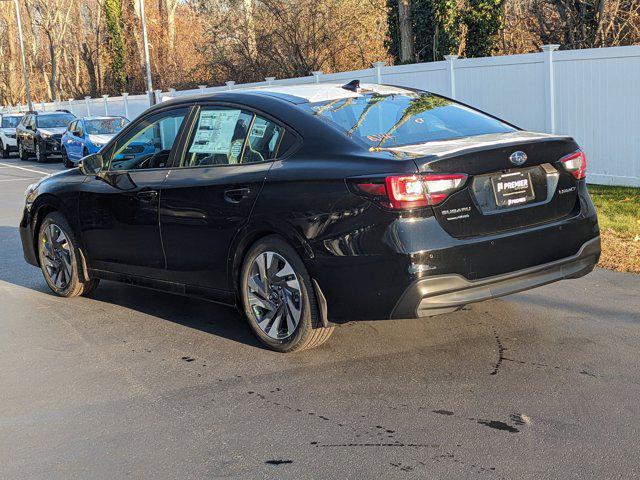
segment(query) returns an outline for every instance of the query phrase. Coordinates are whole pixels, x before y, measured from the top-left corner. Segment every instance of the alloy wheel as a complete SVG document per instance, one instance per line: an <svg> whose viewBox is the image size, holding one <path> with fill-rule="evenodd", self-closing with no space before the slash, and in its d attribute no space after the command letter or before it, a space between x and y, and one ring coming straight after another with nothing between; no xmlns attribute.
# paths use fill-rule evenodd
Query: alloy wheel
<svg viewBox="0 0 640 480"><path fill-rule="evenodd" d="M285 339L294 334L300 322L302 305L300 284L297 275L288 261L276 252L267 251L258 255L251 264L247 281L248 300L257 325L268 337L279 340Z"/></svg>
<svg viewBox="0 0 640 480"><path fill-rule="evenodd" d="M37 163L41 161L41 152L39 144L36 144L35 152L36 156Z"/></svg>
<svg viewBox="0 0 640 480"><path fill-rule="evenodd" d="M43 230L41 239L42 247L42 259L44 266L44 271L53 285L60 289L66 288L71 280L72 271L70 245L67 237L63 231L58 225L51 223Z"/></svg>

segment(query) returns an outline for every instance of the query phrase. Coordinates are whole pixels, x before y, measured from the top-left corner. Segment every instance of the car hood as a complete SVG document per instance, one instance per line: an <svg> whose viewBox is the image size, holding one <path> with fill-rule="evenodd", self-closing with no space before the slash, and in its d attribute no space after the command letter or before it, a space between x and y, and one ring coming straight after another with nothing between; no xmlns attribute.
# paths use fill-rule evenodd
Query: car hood
<svg viewBox="0 0 640 480"><path fill-rule="evenodd" d="M109 142L113 137L115 135L109 134L89 134L88 137L91 143L96 144L105 144Z"/></svg>
<svg viewBox="0 0 640 480"><path fill-rule="evenodd" d="M16 133L16 129L14 128L2 128L2 131L6 134L12 135Z"/></svg>
<svg viewBox="0 0 640 480"><path fill-rule="evenodd" d="M61 134L65 133L66 129L66 127L54 127L50 128L40 128L38 129L41 134L45 134L52 135Z"/></svg>

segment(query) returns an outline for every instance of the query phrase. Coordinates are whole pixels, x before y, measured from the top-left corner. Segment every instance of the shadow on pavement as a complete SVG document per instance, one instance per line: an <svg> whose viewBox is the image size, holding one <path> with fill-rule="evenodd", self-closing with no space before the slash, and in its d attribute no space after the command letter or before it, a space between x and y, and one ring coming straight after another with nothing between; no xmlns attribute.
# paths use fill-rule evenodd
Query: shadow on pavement
<svg viewBox="0 0 640 480"><path fill-rule="evenodd" d="M262 348L261 344L256 340L241 316L235 309L202 300L110 282L103 281L97 290L87 298L106 303L116 305L150 315L208 333L246 344ZM0 258L0 282L5 282L46 294L53 295L47 286L38 268L28 264L24 261L18 227L0 226L0 244L4 250ZM72 299L68 305L72 308Z"/></svg>

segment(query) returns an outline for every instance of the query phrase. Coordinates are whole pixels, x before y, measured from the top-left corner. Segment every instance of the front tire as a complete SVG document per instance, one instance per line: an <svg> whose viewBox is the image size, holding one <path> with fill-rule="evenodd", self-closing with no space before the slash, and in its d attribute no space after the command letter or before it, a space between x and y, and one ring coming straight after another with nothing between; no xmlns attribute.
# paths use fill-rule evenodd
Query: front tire
<svg viewBox="0 0 640 480"><path fill-rule="evenodd" d="M74 163L69 160L66 148L63 147L62 150L62 158L63 164L65 168L72 168L75 166Z"/></svg>
<svg viewBox="0 0 640 480"><path fill-rule="evenodd" d="M64 216L57 212L53 212L46 216L41 225L38 234L38 251L41 269L46 282L52 291L57 295L63 297L72 297L89 294L98 286L99 279L84 281L80 278L78 264L80 257L78 244L69 225Z"/></svg>
<svg viewBox="0 0 640 480"><path fill-rule="evenodd" d="M22 142L19 142L18 147L18 151L19 157L21 161L27 161L29 158L29 156L24 147Z"/></svg>
<svg viewBox="0 0 640 480"><path fill-rule="evenodd" d="M41 148L40 143L37 142L35 148L35 152L36 160L38 163L42 163L46 161L47 159L46 153L43 152Z"/></svg>
<svg viewBox="0 0 640 480"><path fill-rule="evenodd" d="M332 325L327 327L323 325L311 279L301 259L292 247L278 236L273 235L260 240L251 247L244 259L240 281L240 293L244 312L251 328L259 340L271 349L281 352L290 352L313 348L322 344L329 338L334 329Z"/></svg>
<svg viewBox="0 0 640 480"><path fill-rule="evenodd" d="M4 144L1 140L0 142L0 148L1 152L0 152L3 159L5 159L9 158L10 154L9 147L5 145Z"/></svg>

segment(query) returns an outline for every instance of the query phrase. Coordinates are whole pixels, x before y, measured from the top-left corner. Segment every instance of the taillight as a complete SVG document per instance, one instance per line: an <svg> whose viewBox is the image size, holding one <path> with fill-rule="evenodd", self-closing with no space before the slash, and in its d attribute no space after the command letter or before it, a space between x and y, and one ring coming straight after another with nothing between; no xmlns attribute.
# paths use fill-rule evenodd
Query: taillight
<svg viewBox="0 0 640 480"><path fill-rule="evenodd" d="M423 176L425 188L425 192L428 199L428 205L434 205L439 204L447 198L447 196L460 188L465 184L467 177L465 174L427 174Z"/></svg>
<svg viewBox="0 0 640 480"><path fill-rule="evenodd" d="M355 183L358 190L363 193L371 196L385 207L399 210L403 210L435 205L443 202L449 195L463 186L467 178L466 174L424 174L422 175L388 176L384 180L360 182Z"/></svg>
<svg viewBox="0 0 640 480"><path fill-rule="evenodd" d="M560 160L566 170L570 172L577 180L584 179L586 176L586 169L587 165L586 158L584 151L580 150L561 158Z"/></svg>

